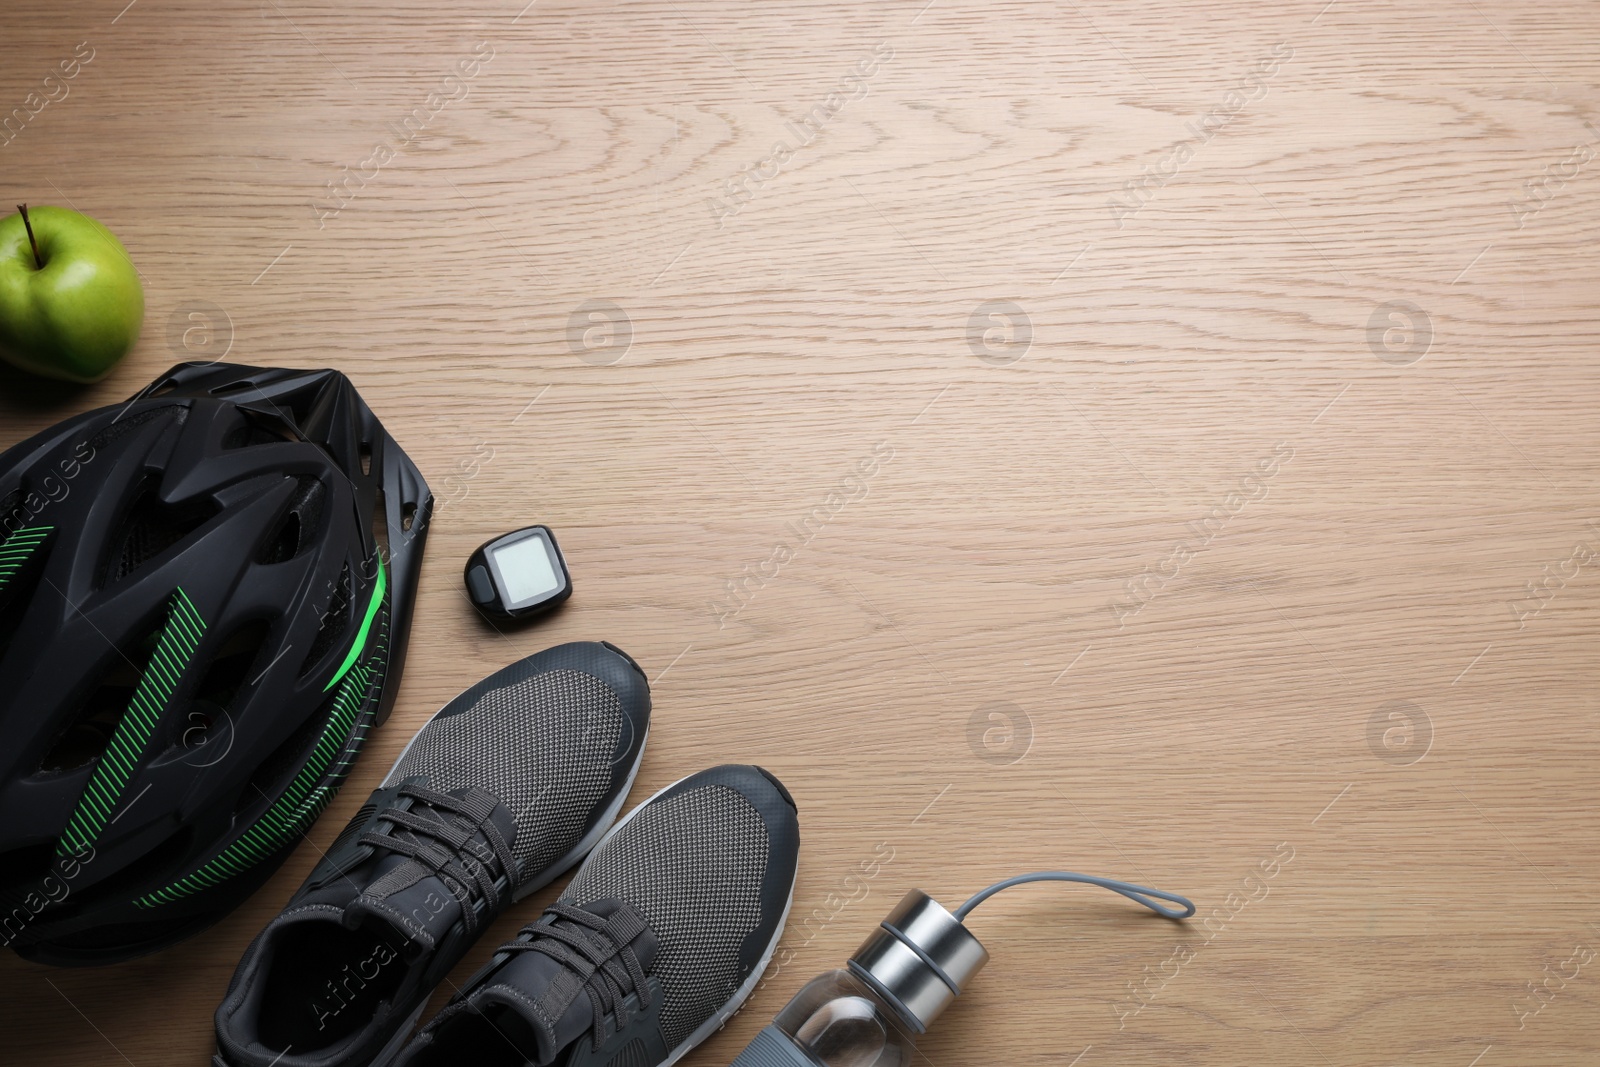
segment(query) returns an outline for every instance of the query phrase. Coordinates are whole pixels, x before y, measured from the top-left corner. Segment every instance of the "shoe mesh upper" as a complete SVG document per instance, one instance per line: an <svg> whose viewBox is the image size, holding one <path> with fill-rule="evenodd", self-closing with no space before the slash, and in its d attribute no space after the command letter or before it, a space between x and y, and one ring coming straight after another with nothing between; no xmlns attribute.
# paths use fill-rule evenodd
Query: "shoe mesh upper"
<svg viewBox="0 0 1600 1067"><path fill-rule="evenodd" d="M544 672L505 687L489 690L467 709L435 719L424 728L383 785L387 788L411 776L426 775L434 789L444 792L475 786L489 791L512 811L517 832L511 849L520 866L519 885L539 874L579 843L597 813L619 755L619 738L626 745L621 703L612 689L590 674L561 669Z"/></svg>
<svg viewBox="0 0 1600 1067"><path fill-rule="evenodd" d="M616 898L634 905L660 939L652 973L663 985L662 1031L669 1048L676 1048L730 999L746 977L739 962L741 943L761 923L761 898L769 847L766 825L749 801L738 791L723 785L706 785L650 802L601 844L561 896L562 902L581 907L601 899Z"/></svg>

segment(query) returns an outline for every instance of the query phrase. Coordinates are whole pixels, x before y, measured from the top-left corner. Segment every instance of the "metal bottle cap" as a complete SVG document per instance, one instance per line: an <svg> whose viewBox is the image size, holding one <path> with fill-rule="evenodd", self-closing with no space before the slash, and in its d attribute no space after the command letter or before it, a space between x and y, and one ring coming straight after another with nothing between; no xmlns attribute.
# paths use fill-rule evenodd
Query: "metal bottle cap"
<svg viewBox="0 0 1600 1067"><path fill-rule="evenodd" d="M911 890L849 960L849 969L893 1003L920 1034L926 1030L962 991L965 984L988 962L989 955L982 945L949 911L920 890Z"/></svg>

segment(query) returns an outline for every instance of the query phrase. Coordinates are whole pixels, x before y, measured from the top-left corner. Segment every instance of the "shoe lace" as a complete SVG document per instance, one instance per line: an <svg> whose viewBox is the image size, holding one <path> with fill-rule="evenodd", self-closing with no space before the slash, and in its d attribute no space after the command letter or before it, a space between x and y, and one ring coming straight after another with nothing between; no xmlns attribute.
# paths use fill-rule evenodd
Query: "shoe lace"
<svg viewBox="0 0 1600 1067"><path fill-rule="evenodd" d="M392 806L383 809L371 825L389 824L387 829L368 830L361 835L359 843L408 857L416 866L407 871L404 866L379 880L386 885L372 887L367 893L382 897L430 873L436 874L461 904L462 921L469 938L476 934L481 921L477 903L484 903L484 912L492 917L512 892L516 863L510 847L490 818L498 803L490 793L471 787L459 798L411 783L398 790L395 799L408 798L433 810L439 818L431 820L415 811Z"/></svg>
<svg viewBox="0 0 1600 1067"><path fill-rule="evenodd" d="M648 982L632 943L648 926L633 906L622 904L608 917L601 917L581 908L555 902L544 911L555 920L528 925L522 932L524 938L501 946L500 952L512 953L534 951L553 958L572 971L592 1004L591 1038L596 1052L604 1042L604 1018L614 1012L616 1031L624 1030L632 1016L625 1001L630 992L637 995L639 1010L648 1010L652 1003ZM550 1017L559 1019L578 992L573 988L563 1004L546 1006L554 1011Z"/></svg>

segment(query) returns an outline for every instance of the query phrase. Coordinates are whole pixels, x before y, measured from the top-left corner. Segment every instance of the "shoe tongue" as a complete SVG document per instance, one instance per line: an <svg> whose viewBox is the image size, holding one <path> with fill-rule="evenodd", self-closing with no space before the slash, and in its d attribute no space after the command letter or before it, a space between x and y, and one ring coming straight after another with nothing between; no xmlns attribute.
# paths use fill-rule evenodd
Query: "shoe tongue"
<svg viewBox="0 0 1600 1067"><path fill-rule="evenodd" d="M375 924L393 929L413 945L412 954L430 953L461 919L462 905L446 878L433 871L430 866L410 857L380 850L378 857L352 873L352 883L365 887L344 906L344 924L351 928ZM497 805L490 819L507 843L515 840L516 829L510 813L504 805ZM411 813L429 821L443 822L442 815L419 801L411 806ZM445 845L430 838L424 840L435 848L444 849ZM473 836L475 842L488 845L481 832ZM460 798L464 789L450 794ZM404 834L410 832L399 828L394 832Z"/></svg>
<svg viewBox="0 0 1600 1067"><path fill-rule="evenodd" d="M550 1016L559 1005L551 1002L570 994L577 976L564 964L541 952L521 951L514 954L491 978L468 997L471 1006L484 1015L498 1018L497 1026L534 1067L547 1067L555 1062L562 1051L589 1032L593 1024L593 1005L589 995L580 988L547 1031L537 1012ZM630 944L644 972L648 975L659 945L654 932L647 928ZM605 919L622 906L620 900L605 899L586 906L585 910Z"/></svg>

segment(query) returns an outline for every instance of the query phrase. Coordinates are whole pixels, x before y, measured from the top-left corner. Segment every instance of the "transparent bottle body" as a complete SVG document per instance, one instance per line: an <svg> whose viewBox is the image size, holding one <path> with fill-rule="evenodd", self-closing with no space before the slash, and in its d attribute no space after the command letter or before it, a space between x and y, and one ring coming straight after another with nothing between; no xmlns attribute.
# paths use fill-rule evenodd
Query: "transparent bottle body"
<svg viewBox="0 0 1600 1067"><path fill-rule="evenodd" d="M912 1067L914 1036L888 1005L867 985L847 970L837 970L821 975L806 985L776 1017L772 1024L822 1067Z"/></svg>

